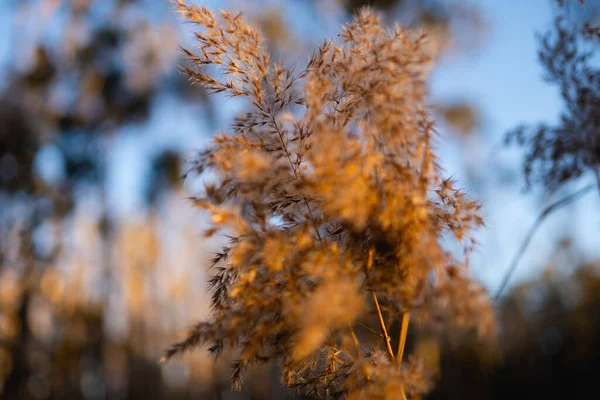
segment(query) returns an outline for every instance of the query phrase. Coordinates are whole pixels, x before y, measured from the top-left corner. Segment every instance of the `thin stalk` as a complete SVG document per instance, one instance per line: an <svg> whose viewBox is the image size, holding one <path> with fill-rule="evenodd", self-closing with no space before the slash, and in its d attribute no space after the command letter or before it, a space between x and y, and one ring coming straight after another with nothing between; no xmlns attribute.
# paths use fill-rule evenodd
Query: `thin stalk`
<svg viewBox="0 0 600 400"><path fill-rule="evenodd" d="M355 332L353 328L349 324L349 328L354 345L357 352L357 355L360 359L361 354L360 349L359 342Z"/></svg>
<svg viewBox="0 0 600 400"><path fill-rule="evenodd" d="M396 360L399 365L402 363L403 355L405 347L410 317L408 312L403 312L401 320L401 327L399 339L397 355L396 356Z"/></svg>
<svg viewBox="0 0 600 400"><path fill-rule="evenodd" d="M379 333L367 325L358 321L357 320L357 324L367 330L374 335L381 338L383 337L381 333Z"/></svg>
<svg viewBox="0 0 600 400"><path fill-rule="evenodd" d="M595 184L591 184L563 198L556 201L545 208L536 219L530 228L521 246L515 255L498 288L494 297L494 300L498 301L509 280L516 269L529 244L535 233L545 218L558 208L563 207L577 200L588 193L597 186Z"/></svg>
<svg viewBox="0 0 600 400"><path fill-rule="evenodd" d="M270 120L276 131L280 140L282 147L292 169L294 175L296 179L300 179L299 175L293 162L284 139L284 136L273 114L268 112ZM318 229L316 222L312 213L312 210L307 199L304 195L301 195L307 208L312 223L319 241L322 241L322 238Z"/></svg>
<svg viewBox="0 0 600 400"><path fill-rule="evenodd" d="M391 345L391 338L389 337L383 317L376 294L372 290L372 296L377 312L379 320L387 350L391 360L395 359L393 351Z"/></svg>

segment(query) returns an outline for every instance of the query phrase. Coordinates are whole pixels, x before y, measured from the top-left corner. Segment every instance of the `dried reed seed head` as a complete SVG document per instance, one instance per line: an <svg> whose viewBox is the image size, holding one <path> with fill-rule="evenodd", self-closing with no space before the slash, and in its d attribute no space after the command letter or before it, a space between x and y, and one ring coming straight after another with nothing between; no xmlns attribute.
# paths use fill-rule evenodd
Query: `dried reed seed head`
<svg viewBox="0 0 600 400"><path fill-rule="evenodd" d="M294 360L300 361L305 359L324 344L326 340L332 332L332 329L353 325L365 308L365 299L358 283L346 278L331 279L320 285L309 298L302 303L292 305L294 314L299 322L298 334L293 343L292 356Z"/></svg>
<svg viewBox="0 0 600 400"><path fill-rule="evenodd" d="M376 396L367 398L395 398L401 390L416 399L427 386L415 366L400 368L385 352L367 351L352 329L358 319L376 320L379 308L367 304L371 291L381 298L385 313L390 319L406 311L425 321L457 321L461 327L473 327L483 334L491 331L491 308L484 292L473 290L463 263L445 250L440 241L447 237L464 243L466 254L472 246L471 230L482 224L478 203L471 201L448 180L443 179L431 147L435 132L426 103L426 83L429 59L422 50L423 36L399 28L385 29L376 14L366 9L342 29L342 43L324 42L299 74L278 63L272 63L258 31L246 25L241 16L223 13L217 16L207 10L177 1L178 10L190 21L198 25L197 50L184 50L191 64L182 70L193 80L213 92L247 98L250 108L228 131L215 136L209 148L203 151L195 162L196 171L216 177L194 201L212 215L212 233L223 229L233 240L214 260L216 273L210 281L213 294L213 320L192 330L188 338L171 349L169 356L208 341L217 353L226 345L238 349L241 360L234 365L234 382L239 385L243 370L254 364L280 360L283 364L282 378L288 385L317 396ZM203 67L212 64L221 72L210 76Z"/></svg>

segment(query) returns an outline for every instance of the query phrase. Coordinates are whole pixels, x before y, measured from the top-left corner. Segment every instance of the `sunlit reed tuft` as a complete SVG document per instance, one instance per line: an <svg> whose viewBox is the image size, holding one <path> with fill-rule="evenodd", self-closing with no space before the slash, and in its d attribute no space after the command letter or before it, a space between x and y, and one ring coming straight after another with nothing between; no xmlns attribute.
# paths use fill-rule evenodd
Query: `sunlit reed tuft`
<svg viewBox="0 0 600 400"><path fill-rule="evenodd" d="M209 213L213 225L206 235L222 232L230 237L229 245L212 260L212 318L193 327L184 340L168 349L165 359L207 342L216 356L227 348L238 353L232 373L234 387L241 388L243 371L256 364L279 362L284 384L320 398L382 399L417 398L431 387L427 372L416 357L406 354L402 363L395 359L404 352L408 319L432 327L472 329L486 337L494 332L493 310L483 288L468 277L467 256L473 247L472 230L482 225L478 203L468 199L451 180L443 178L432 149L434 126L427 107L427 73L430 61L422 49L427 36L410 30L385 28L377 15L366 8L341 30L338 42L326 41L315 52L305 68L298 72L272 60L258 30L245 24L240 14L218 13L177 1L177 11L198 27L196 48L184 50L190 63L181 69L196 83L213 92L246 99L251 107L225 132L216 133L211 143L194 162L194 171L209 178L202 193L193 199L195 205ZM444 239L464 244L465 260L459 260L441 245ZM355 332L367 322L369 330L383 333L377 343L362 338ZM403 325L398 338L389 338L393 321Z"/></svg>

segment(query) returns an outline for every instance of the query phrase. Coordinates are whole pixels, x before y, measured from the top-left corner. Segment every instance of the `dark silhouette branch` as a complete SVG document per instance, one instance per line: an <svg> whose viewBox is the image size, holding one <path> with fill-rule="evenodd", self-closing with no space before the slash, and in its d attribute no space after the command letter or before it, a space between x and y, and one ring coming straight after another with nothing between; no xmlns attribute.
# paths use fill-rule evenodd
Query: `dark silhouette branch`
<svg viewBox="0 0 600 400"><path fill-rule="evenodd" d="M500 298L511 277L515 271L533 236L546 217L554 211L571 203L577 200L585 195L595 188L597 184L591 184L563 198L556 201L545 208L536 219L530 228L523 242L514 257L509 267L505 273L501 283L496 292L494 299L496 302Z"/></svg>

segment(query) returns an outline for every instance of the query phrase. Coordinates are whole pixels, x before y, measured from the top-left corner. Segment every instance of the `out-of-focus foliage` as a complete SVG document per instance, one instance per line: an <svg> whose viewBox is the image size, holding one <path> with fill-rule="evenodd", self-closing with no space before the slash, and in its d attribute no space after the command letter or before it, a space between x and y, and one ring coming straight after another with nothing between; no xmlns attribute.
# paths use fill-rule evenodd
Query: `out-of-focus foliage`
<svg viewBox="0 0 600 400"><path fill-rule="evenodd" d="M33 161L39 146L39 141L29 120L21 105L7 98L0 99L0 190L3 191L15 192L21 190L31 190L34 184L33 171Z"/></svg>
<svg viewBox="0 0 600 400"><path fill-rule="evenodd" d="M467 136L479 127L480 123L479 118L479 113L474 105L470 103L462 101L458 101L447 105L443 105L438 107L443 120L447 122L451 127L453 129L462 135Z"/></svg>
<svg viewBox="0 0 600 400"><path fill-rule="evenodd" d="M105 207L106 159L123 125L145 122L151 117L151 106L162 93L174 93L186 102L182 77L176 75L177 52L176 39L177 27L168 23L174 19L153 20L143 1L84 1L62 2L38 0L1 4L6 12L14 12L14 25L19 42L9 56L0 103L0 397L8 399L121 398L161 396L171 398L193 391L210 391L214 382L201 354L161 371L157 364L160 352L190 321L186 306L194 303L194 313L202 314L203 294L201 261L198 255L207 251L195 241L194 219L172 198L183 196L175 187L180 160L176 152L163 152L155 164L148 195L154 208L145 217L142 211L136 219L116 220ZM198 384L186 383L193 377Z"/></svg>
<svg viewBox="0 0 600 400"><path fill-rule="evenodd" d="M161 372L157 364L162 349L192 322L190 316L185 310L193 304L194 314L202 313L204 291L199 288L203 273L201 260L207 249L197 245L197 235L189 213L177 205L180 194L170 193L148 219L107 224L91 204L79 204L68 219L48 219L35 228L27 219L17 220L20 204L3 203L1 239L3 255L0 271L0 353L3 357L0 385L4 399L51 398L90 398L151 396L157 390L173 395L190 390L210 391L212 379L206 357L200 354ZM50 247L51 257L41 258L39 254L44 246ZM186 383L193 379L194 385Z"/></svg>
<svg viewBox="0 0 600 400"><path fill-rule="evenodd" d="M6 123L7 132L2 132L3 176L13 175L11 164L18 163L20 188L32 187L31 158L41 145L55 144L62 155L64 175L61 190L67 189L81 179L99 181L103 172L103 147L107 146L103 136L113 134L119 126L147 118L152 100L161 92L176 90L178 85L168 84L167 76L172 76L177 57L175 28L167 23L153 21L140 12L143 2L118 0L97 2L84 0L61 4L53 1L40 0L18 3L15 7L15 29L30 29L39 14L46 23L37 27L39 32L53 31L49 37L42 37L28 45L16 46L12 56L19 62L15 65L9 65L8 82L2 102L25 115L26 129L13 129ZM3 143L15 143L13 137L30 145L24 154L16 154ZM14 122L18 118L19 112L10 113ZM56 22L64 21L57 29Z"/></svg>
<svg viewBox="0 0 600 400"><path fill-rule="evenodd" d="M360 10L362 7L367 6L384 10L389 9L398 5L404 2L403 0L350 0L341 0L346 8L351 12L355 12L356 10Z"/></svg>
<svg viewBox="0 0 600 400"><path fill-rule="evenodd" d="M593 34L593 27L588 20L574 22L561 16L555 22L554 29L540 38L539 58L546 72L546 79L558 86L565 105L565 109L556 124L543 123L534 127L520 126L509 133L506 138L507 143L515 143L526 148L527 152L523 166L526 181L528 186L538 182L552 192L564 184L590 172L600 178L600 80L600 71L594 58L598 43Z"/></svg>
<svg viewBox="0 0 600 400"><path fill-rule="evenodd" d="M600 362L597 356L600 351L600 266L596 263L586 263L570 274L556 272L547 274L542 278L517 286L503 302L498 310L499 322L502 327L499 340L501 347L497 358L489 360L489 349L466 346L458 347L449 347L443 352L441 366L442 371L441 380L435 392L430 395L430 399L481 399L542 398L546 399L587 398L597 389L596 377Z"/></svg>
<svg viewBox="0 0 600 400"><path fill-rule="evenodd" d="M179 154L171 150L167 150L159 154L153 159L152 166L152 174L153 179L150 181L146 196L151 205L157 202L158 198L162 193L177 189L180 185L182 175L181 166L183 163Z"/></svg>

